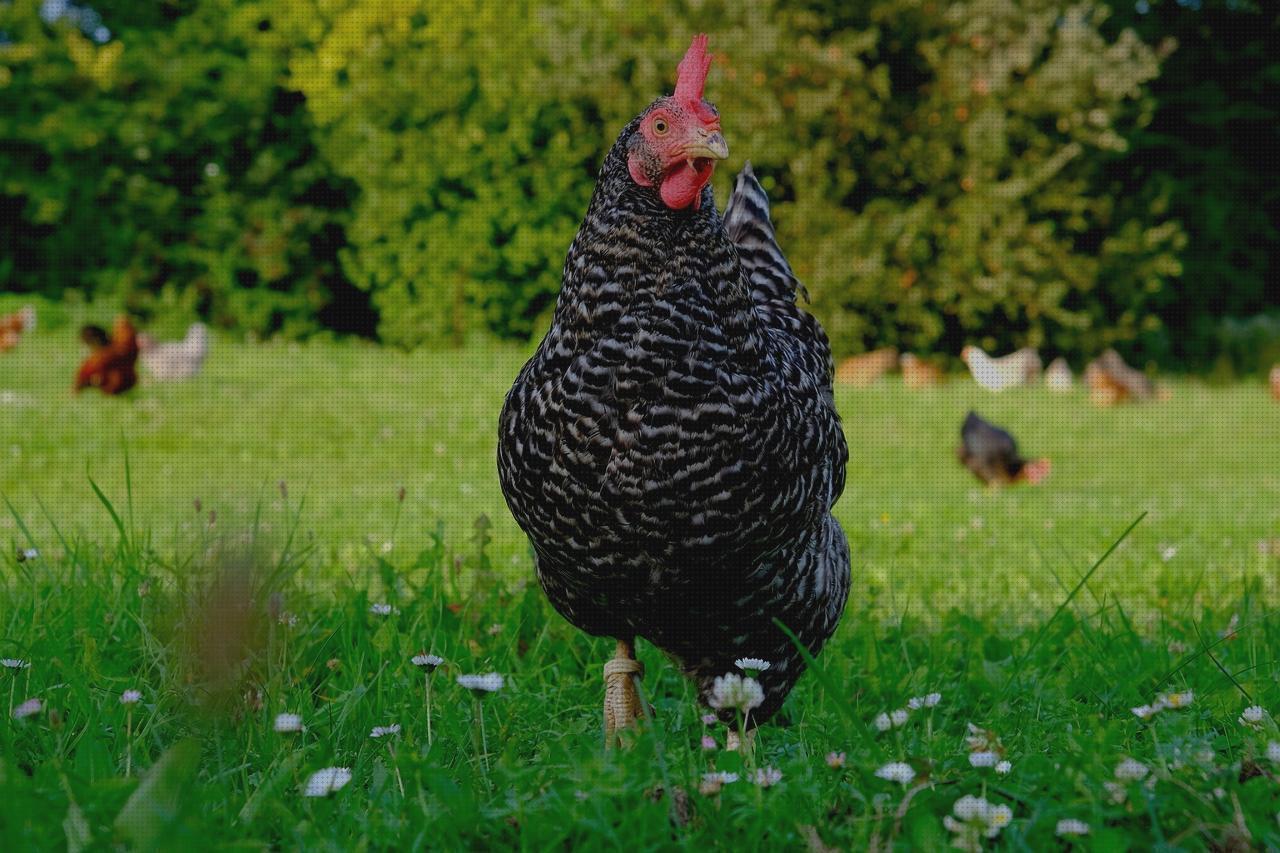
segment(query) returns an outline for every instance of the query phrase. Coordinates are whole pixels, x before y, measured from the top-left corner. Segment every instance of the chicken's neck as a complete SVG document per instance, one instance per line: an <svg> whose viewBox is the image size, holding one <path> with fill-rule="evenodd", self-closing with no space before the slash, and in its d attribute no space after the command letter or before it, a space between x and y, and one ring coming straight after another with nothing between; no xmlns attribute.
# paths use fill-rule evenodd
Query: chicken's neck
<svg viewBox="0 0 1280 853"><path fill-rule="evenodd" d="M637 186L626 173L625 160L615 152L606 162L583 223L568 253L551 336L575 350L584 343L607 336L624 316L647 303L663 302L678 308L683 300L696 300L711 304L718 324L746 353L759 348L760 334L749 291L741 272L737 255L726 235L709 186L705 188L700 209L671 210L664 205L654 190Z"/></svg>

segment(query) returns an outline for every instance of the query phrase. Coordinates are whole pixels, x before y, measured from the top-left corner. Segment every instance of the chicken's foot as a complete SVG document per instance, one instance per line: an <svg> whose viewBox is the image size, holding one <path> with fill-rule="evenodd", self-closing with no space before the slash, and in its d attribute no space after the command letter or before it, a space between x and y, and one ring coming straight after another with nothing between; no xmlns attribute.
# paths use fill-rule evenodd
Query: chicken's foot
<svg viewBox="0 0 1280 853"><path fill-rule="evenodd" d="M643 715L644 709L634 680L643 677L643 666L635 657L633 641L618 639L614 658L604 665L604 677L606 685L604 704L604 722L606 747L621 743L621 730L631 726Z"/></svg>

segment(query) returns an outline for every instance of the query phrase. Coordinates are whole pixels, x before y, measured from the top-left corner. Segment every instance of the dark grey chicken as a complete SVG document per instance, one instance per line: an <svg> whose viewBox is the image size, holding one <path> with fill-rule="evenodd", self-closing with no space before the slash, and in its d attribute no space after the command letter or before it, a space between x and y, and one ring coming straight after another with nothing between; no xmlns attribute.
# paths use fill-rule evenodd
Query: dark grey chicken
<svg viewBox="0 0 1280 853"><path fill-rule="evenodd" d="M832 365L827 339L815 319L795 305L799 284L775 240L767 200L749 165L740 172L722 222L707 181L727 150L715 108L701 98L710 59L700 35L680 64L675 95L658 99L625 127L603 164L584 222L569 250L552 327L507 396L500 423L498 459L501 482L509 507L534 547L539 581L555 608L577 628L619 640L619 654L606 667L606 678L623 672L622 691L631 687L634 637L643 637L669 654L697 684L703 701L710 700L714 678L734 671L736 658L761 658L773 665L758 676L766 697L750 716L751 725L774 714L804 669L803 659L773 620L785 623L814 655L834 632L846 602L851 572L847 539L830 510L844 487L847 450L832 396ZM629 722L611 719L606 696L606 727ZM639 711L633 697L627 697L628 716Z"/></svg>
<svg viewBox="0 0 1280 853"><path fill-rule="evenodd" d="M989 484L1006 484L1018 482L1039 483L1050 473L1051 465L1049 459L1025 460L1019 454L1016 441L1010 433L984 420L970 410L961 428L962 445L957 450L957 455L961 462L983 482Z"/></svg>

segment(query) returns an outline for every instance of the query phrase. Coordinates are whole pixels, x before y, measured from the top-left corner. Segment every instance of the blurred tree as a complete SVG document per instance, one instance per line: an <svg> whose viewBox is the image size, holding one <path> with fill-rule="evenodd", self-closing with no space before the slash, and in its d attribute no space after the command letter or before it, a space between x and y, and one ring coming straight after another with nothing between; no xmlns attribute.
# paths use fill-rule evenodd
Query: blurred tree
<svg viewBox="0 0 1280 853"><path fill-rule="evenodd" d="M277 28L271 3L224 1L102 4L99 11L60 0L17 0L0 8L0 27L8 41L0 50L0 247L0 285L55 296L74 290L116 294L138 313L199 313L223 325L238 325L259 333L301 334L328 308L333 326L372 332L372 317L335 264L351 188L329 172L315 154L302 97L284 86L288 53L306 43L306 30Z"/></svg>
<svg viewBox="0 0 1280 853"><path fill-rule="evenodd" d="M861 183L834 208L814 203L784 225L784 233L804 233L814 246L816 304L839 351L857 351L888 342L907 349L956 353L966 341L1000 351L1027 344L1080 357L1160 326L1153 303L1167 279L1178 276L1183 233L1155 207L1119 210L1103 179L1102 163L1127 147L1123 132L1148 120L1152 107L1143 86L1159 73L1158 54L1128 30L1108 41L1099 30L1109 10L1098 3L1063 4L1046 0L966 0L946 4L923 0L886 0L867 5L802 2L828 28L873 27L878 36L869 60L886 73L891 89L875 134L853 139Z"/></svg>
<svg viewBox="0 0 1280 853"><path fill-rule="evenodd" d="M1269 368L1280 352L1280 290L1275 279L1280 263L1280 125L1280 5L1241 0L1114 0L1116 13L1106 28L1132 27L1148 41L1176 45L1150 89L1158 104L1150 123L1129 133L1130 152L1110 165L1116 196L1140 211L1155 203L1181 222L1192 237L1181 257L1186 273L1159 294L1158 311L1166 334L1148 343L1152 356L1185 367L1204 367L1225 356L1227 368L1252 372ZM1271 319L1241 320L1269 311Z"/></svg>

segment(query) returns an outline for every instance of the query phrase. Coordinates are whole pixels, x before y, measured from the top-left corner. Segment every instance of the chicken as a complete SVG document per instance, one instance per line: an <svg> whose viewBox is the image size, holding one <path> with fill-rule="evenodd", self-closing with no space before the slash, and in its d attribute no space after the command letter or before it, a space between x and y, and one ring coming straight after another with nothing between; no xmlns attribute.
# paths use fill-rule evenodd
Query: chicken
<svg viewBox="0 0 1280 853"><path fill-rule="evenodd" d="M36 313L33 306L28 305L14 313L0 317L0 352L4 352L14 349L19 343L24 334L34 329L36 322Z"/></svg>
<svg viewBox="0 0 1280 853"><path fill-rule="evenodd" d="M184 341L158 343L148 335L140 334L138 338L140 360L144 369L158 380L165 381L180 380L193 377L198 373L207 355L210 341L208 329L203 323L194 323L189 327Z"/></svg>
<svg viewBox="0 0 1280 853"><path fill-rule="evenodd" d="M849 590L851 552L831 509L844 487L847 448L833 400L831 355L823 328L796 304L798 282L776 242L767 199L749 164L739 173L722 221L707 182L728 152L716 109L701 97L710 63L705 36L697 36L679 65L675 95L658 98L624 128L604 162L583 223L570 248L551 328L507 395L499 426L498 467L507 504L533 546L539 583L558 612L584 632L617 639L617 653L606 666L605 727L608 739L640 713L633 640L640 636L667 653L695 683L700 699L714 708L714 679L736 671L735 659L756 657L772 664L759 675L763 702L749 713L748 728L773 716L804 670L804 659L774 620L782 622L815 655L839 624ZM720 719L734 720L733 709L721 707Z"/></svg>
<svg viewBox="0 0 1280 853"><path fill-rule="evenodd" d="M110 339L106 340L105 332L98 327L88 326L81 330L81 338L91 346L91 351L78 370L74 386L76 392L88 387L95 387L109 395L122 394L137 383L136 365L138 351L136 331L127 316L121 315L115 321Z"/></svg>
<svg viewBox="0 0 1280 853"><path fill-rule="evenodd" d="M1280 402L1280 364L1273 366L1269 374L1269 381L1272 397Z"/></svg>
<svg viewBox="0 0 1280 853"><path fill-rule="evenodd" d="M1145 374L1127 365L1114 349L1109 349L1085 367L1084 380L1089 390L1091 400L1097 405L1106 406L1130 400L1144 401L1157 398L1156 386Z"/></svg>
<svg viewBox="0 0 1280 853"><path fill-rule="evenodd" d="M996 392L1033 383L1038 379L1042 367L1041 360L1036 350L1029 348L1021 349L1000 358L993 358L980 348L973 346L967 346L962 349L961 357L969 368L976 383L981 387L989 391Z"/></svg>
<svg viewBox="0 0 1280 853"><path fill-rule="evenodd" d="M883 375L898 365L898 350L891 348L883 348L848 358L842 361L836 369L835 380L838 384L844 384L856 387L868 387Z"/></svg>
<svg viewBox="0 0 1280 853"><path fill-rule="evenodd" d="M1049 366L1045 372L1044 379L1046 387L1051 391L1059 393L1066 393L1071 391L1074 385L1074 377L1070 367L1064 358L1058 356Z"/></svg>
<svg viewBox="0 0 1280 853"><path fill-rule="evenodd" d="M901 366L904 386L909 389L916 390L935 386L941 384L943 375L941 367L933 363L911 353L902 354L900 362Z"/></svg>
<svg viewBox="0 0 1280 853"><path fill-rule="evenodd" d="M959 459L978 479L989 485L1023 482L1038 484L1048 476L1051 470L1051 461L1046 458L1029 461L1022 459L1018 452L1016 441L1010 433L985 421L975 413L970 410L961 428L962 445L956 451Z"/></svg>

